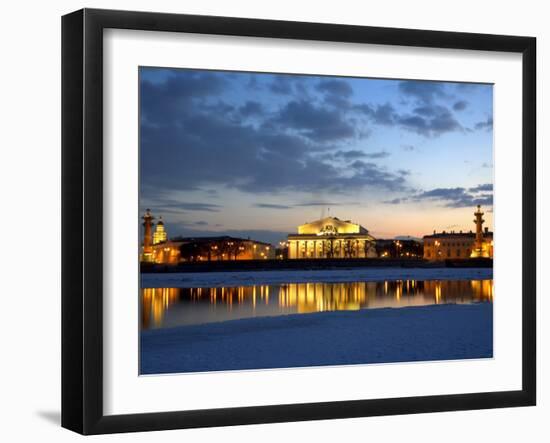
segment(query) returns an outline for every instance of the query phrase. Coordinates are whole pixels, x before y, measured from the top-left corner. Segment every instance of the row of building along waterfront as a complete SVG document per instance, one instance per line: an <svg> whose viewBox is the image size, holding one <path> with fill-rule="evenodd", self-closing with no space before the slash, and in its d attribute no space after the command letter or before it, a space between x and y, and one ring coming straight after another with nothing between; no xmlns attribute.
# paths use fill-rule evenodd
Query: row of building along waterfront
<svg viewBox="0 0 550 443"><path fill-rule="evenodd" d="M155 218L148 208L143 217L144 234L141 252L141 262L165 264L176 264L181 262L238 260L297 259L341 259L364 258L422 258L433 261L449 259L493 258L493 233L483 226L485 221L480 206L477 206L474 216L475 231L463 232L445 231L424 236L422 241L411 239L375 239L366 228L349 220L341 220L336 217L328 217L298 226L297 233L288 235L287 239L275 246L248 238L225 236L199 237L176 237L169 239L161 216L155 224Z"/></svg>

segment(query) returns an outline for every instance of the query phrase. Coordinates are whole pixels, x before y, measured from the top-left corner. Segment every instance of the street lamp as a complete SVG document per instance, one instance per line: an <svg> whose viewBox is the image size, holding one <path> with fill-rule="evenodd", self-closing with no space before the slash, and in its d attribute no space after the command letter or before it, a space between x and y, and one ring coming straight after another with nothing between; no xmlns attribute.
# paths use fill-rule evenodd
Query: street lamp
<svg viewBox="0 0 550 443"><path fill-rule="evenodd" d="M436 250L434 251L437 258L438 257L441 255L441 250L440 252L439 248L441 244L440 242L436 240L434 243Z"/></svg>
<svg viewBox="0 0 550 443"><path fill-rule="evenodd" d="M399 240L394 242L396 246L396 254L398 257L402 255L403 254L400 254L401 249L402 245Z"/></svg>

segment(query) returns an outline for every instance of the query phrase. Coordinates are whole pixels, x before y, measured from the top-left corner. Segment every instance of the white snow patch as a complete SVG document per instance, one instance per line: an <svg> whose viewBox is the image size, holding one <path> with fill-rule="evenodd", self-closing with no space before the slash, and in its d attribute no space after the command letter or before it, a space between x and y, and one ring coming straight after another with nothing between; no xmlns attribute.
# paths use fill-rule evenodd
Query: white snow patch
<svg viewBox="0 0 550 443"><path fill-rule="evenodd" d="M229 272L175 273L149 273L141 274L141 288L175 287L180 288L203 287L222 287L245 286L276 284L325 282L335 283L365 281L426 280L485 280L493 278L493 268L364 268L358 269L304 270L283 270L261 271Z"/></svg>
<svg viewBox="0 0 550 443"><path fill-rule="evenodd" d="M491 358L493 354L493 319L492 302L463 305L439 305L393 309L389 308L368 310L331 312L245 319L165 329L145 331L141 332L141 374L148 374L314 366L482 358Z"/></svg>

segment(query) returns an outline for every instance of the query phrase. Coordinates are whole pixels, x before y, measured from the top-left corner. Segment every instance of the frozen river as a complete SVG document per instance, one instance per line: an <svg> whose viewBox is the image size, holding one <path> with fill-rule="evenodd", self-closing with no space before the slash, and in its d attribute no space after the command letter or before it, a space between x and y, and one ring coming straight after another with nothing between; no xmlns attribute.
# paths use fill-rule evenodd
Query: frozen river
<svg viewBox="0 0 550 443"><path fill-rule="evenodd" d="M171 274L146 275L143 279L143 284L149 286L141 289L141 329L150 329L209 323L248 318L297 314L392 307L421 306L450 303L462 304L476 302L493 302L493 285L491 269L460 269L412 270L392 269L373 272L369 270L240 272L225 273ZM385 280L373 280L383 276Z"/></svg>

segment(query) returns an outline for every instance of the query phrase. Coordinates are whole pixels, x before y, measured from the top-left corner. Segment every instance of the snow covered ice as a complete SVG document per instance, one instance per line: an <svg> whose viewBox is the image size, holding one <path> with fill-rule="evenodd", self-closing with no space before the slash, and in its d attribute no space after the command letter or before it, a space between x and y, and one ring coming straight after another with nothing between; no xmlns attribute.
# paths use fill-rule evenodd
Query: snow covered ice
<svg viewBox="0 0 550 443"><path fill-rule="evenodd" d="M165 329L142 331L141 336L141 374L148 374L234 370L356 364L487 358L492 358L493 328L492 302L460 305L435 305L431 306L331 312L245 319Z"/></svg>

